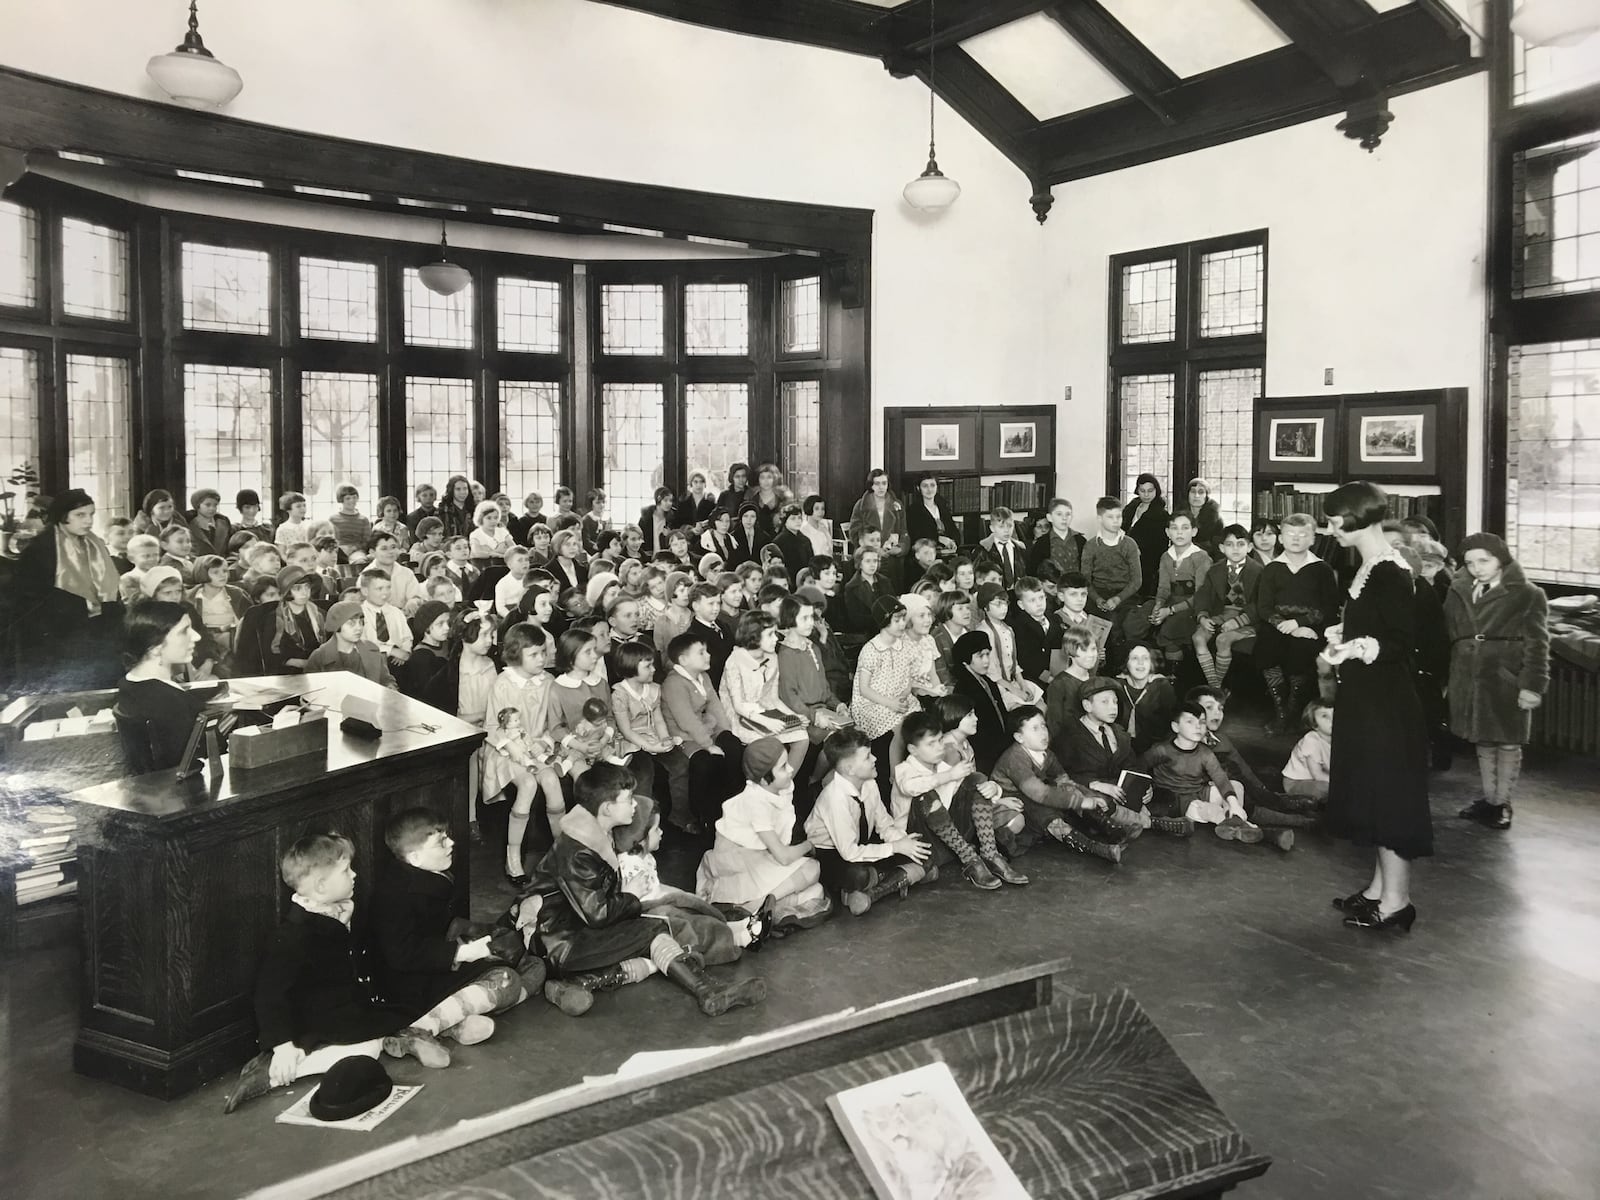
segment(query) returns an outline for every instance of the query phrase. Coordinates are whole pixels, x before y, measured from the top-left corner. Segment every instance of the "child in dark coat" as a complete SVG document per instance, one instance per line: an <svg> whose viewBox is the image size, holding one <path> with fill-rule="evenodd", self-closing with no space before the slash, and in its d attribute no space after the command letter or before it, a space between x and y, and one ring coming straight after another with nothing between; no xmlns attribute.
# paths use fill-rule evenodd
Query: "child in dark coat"
<svg viewBox="0 0 1600 1200"><path fill-rule="evenodd" d="M1451 731L1476 745L1484 796L1458 814L1501 831L1511 826L1513 792L1520 772L1523 744L1529 740L1532 715L1549 683L1549 641L1546 594L1536 585L1529 583L1501 537L1480 532L1465 539L1460 556L1465 567L1452 584L1443 609L1451 647L1448 693Z"/></svg>
<svg viewBox="0 0 1600 1200"><path fill-rule="evenodd" d="M754 978L728 984L716 982L706 972L697 947L692 944L694 929L684 923L648 918L643 901L622 889L619 859L613 844L614 831L631 823L635 815L634 776L629 769L602 760L579 777L575 786L577 805L560 820L554 844L540 871L550 882L537 915L537 929L547 963L554 972L591 991L608 991L643 980L658 971L695 998L705 1016L718 1016L732 1008L762 1002L766 992L764 981Z"/></svg>
<svg viewBox="0 0 1600 1200"><path fill-rule="evenodd" d="M255 1002L261 1052L247 1063L225 1105L225 1113L277 1086L323 1073L345 1056L412 1055L427 1067L448 1067L451 1056L437 1038L473 1013L487 1013L507 999L505 987L521 987L515 979L473 983L432 1005L415 998L397 1003L379 999L363 976L360 940L353 934L355 873L351 865L353 846L348 839L332 834L312 834L295 841L280 861L281 876L293 892L293 904L258 977Z"/></svg>
<svg viewBox="0 0 1600 1200"><path fill-rule="evenodd" d="M485 984L499 998L496 1013L519 1003L544 983L544 965L535 958L520 976L495 956L488 933L453 915L452 842L444 821L426 808L411 808L392 817L385 831L385 841L394 858L381 868L369 903L375 989L385 1002L428 1009L473 983ZM494 1031L494 1022L487 1013L470 1013L443 1034L467 1046L487 1039Z"/></svg>

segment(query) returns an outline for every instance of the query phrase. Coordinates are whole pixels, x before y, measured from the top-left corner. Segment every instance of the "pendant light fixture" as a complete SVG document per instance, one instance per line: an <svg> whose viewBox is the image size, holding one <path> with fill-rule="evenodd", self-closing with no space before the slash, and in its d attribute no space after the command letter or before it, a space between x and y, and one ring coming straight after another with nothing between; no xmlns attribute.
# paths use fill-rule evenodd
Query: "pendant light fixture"
<svg viewBox="0 0 1600 1200"><path fill-rule="evenodd" d="M422 266L419 270L420 280L432 293L447 297L460 293L471 281L471 275L467 268L448 259L448 245L444 223L441 221L441 237L439 258Z"/></svg>
<svg viewBox="0 0 1600 1200"><path fill-rule="evenodd" d="M1516 8L1510 22L1512 32L1532 46L1570 47L1581 43L1600 31L1600 5L1593 0L1526 0Z"/></svg>
<svg viewBox="0 0 1600 1200"><path fill-rule="evenodd" d="M928 161L922 174L903 188L903 196L908 203L921 211L940 212L947 208L960 196L961 187L956 181L943 174L936 161L934 132L935 70L935 13L934 0L929 0L929 127L930 137Z"/></svg>
<svg viewBox="0 0 1600 1200"><path fill-rule="evenodd" d="M242 91L242 79L237 71L216 59L205 46L199 33L196 0L190 0L188 30L183 42L172 52L151 57L147 64L147 72L157 85L176 102L195 108L216 108L227 104Z"/></svg>

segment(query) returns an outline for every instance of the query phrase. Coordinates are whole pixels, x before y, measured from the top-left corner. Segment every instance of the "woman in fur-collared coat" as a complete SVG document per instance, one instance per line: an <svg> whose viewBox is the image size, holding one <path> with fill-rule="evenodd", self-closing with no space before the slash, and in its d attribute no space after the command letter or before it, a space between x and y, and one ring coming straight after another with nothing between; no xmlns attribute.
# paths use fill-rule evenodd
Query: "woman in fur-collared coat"
<svg viewBox="0 0 1600 1200"><path fill-rule="evenodd" d="M1460 812L1461 816L1501 830L1511 826L1511 796L1521 769L1522 746L1530 737L1532 711L1540 705L1549 680L1549 640L1546 597L1541 588L1529 582L1501 537L1481 532L1465 539L1460 556L1465 567L1453 582L1443 608L1452 651L1448 692L1451 731L1476 745L1484 797Z"/></svg>

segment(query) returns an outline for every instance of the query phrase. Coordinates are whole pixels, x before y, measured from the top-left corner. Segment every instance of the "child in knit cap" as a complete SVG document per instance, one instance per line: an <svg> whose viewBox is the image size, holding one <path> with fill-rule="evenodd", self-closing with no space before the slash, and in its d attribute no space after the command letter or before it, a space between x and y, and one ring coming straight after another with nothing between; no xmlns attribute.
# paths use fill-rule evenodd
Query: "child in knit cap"
<svg viewBox="0 0 1600 1200"><path fill-rule="evenodd" d="M361 603L354 601L340 601L331 606L327 615L326 627L332 635L307 658L306 672L347 670L392 689L398 690L383 654L378 648L362 640L364 617Z"/></svg>

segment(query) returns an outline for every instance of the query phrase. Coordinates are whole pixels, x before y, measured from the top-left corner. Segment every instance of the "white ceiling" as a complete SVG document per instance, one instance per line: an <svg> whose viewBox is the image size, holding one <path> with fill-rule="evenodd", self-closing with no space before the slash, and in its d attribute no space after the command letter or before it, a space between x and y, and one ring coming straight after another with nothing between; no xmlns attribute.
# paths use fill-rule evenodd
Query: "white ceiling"
<svg viewBox="0 0 1600 1200"><path fill-rule="evenodd" d="M1249 0L1101 0L1107 10L1181 78L1192 76L1282 47L1290 42Z"/></svg>
<svg viewBox="0 0 1600 1200"><path fill-rule="evenodd" d="M1014 21L962 42L961 47L1039 120L1045 120L1125 97L1130 93L1077 43L1064 28L1042 12Z"/></svg>

